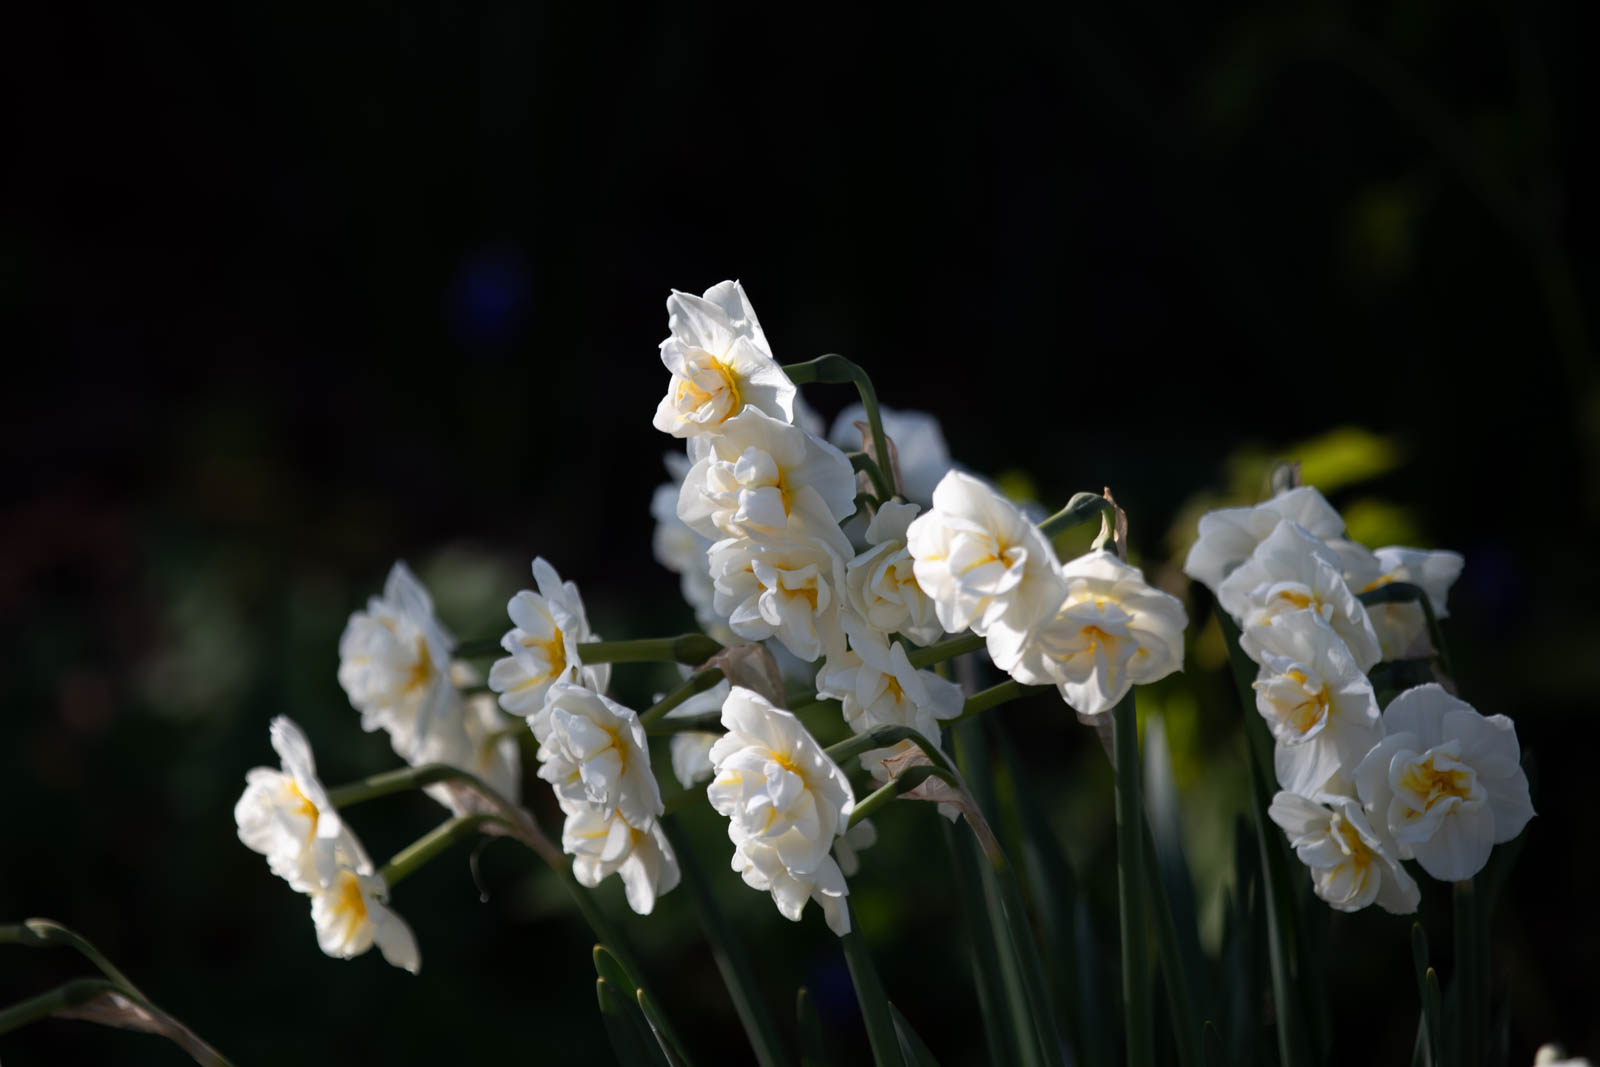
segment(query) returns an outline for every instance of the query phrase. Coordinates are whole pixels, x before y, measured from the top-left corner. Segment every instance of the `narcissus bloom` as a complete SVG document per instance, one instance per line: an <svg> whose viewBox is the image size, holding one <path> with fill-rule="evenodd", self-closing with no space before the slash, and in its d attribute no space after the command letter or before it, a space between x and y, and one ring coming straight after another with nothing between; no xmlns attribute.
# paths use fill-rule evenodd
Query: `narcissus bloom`
<svg viewBox="0 0 1600 1067"><path fill-rule="evenodd" d="M336 851L350 836L316 774L314 758L305 733L291 720L281 715L272 721L269 732L272 745L281 758L282 770L255 768L246 773L247 787L234 808L238 835L243 844L266 857L271 870L298 891L308 892L327 883L337 870Z"/></svg>
<svg viewBox="0 0 1600 1067"><path fill-rule="evenodd" d="M1364 672L1382 658L1378 640L1364 608L1344 580L1342 566L1336 554L1306 530L1293 522L1283 521L1257 547L1249 559L1233 570L1216 591L1219 603L1239 622L1242 631L1241 648L1255 660L1259 654L1258 629L1272 626L1278 617L1308 609L1320 615L1348 645L1352 656Z"/></svg>
<svg viewBox="0 0 1600 1067"><path fill-rule="evenodd" d="M503 733L508 721L491 695L481 693L459 699L460 709L446 725L434 731L412 760L413 764L442 763L469 772L502 797L515 802L520 795L521 777L521 754L516 738ZM458 816L485 810L476 793L463 790L450 781L427 786L425 792ZM478 684L480 675L467 664L458 662L452 665L452 675L455 685L462 688Z"/></svg>
<svg viewBox="0 0 1600 1067"><path fill-rule="evenodd" d="M919 505L890 502L883 503L866 528L865 537L871 547L846 564L846 588L851 608L875 628L886 633L897 632L918 645L926 645L940 639L944 632L932 601L917 582L913 560L906 543L906 531L920 510Z"/></svg>
<svg viewBox="0 0 1600 1067"><path fill-rule="evenodd" d="M939 722L959 716L965 699L959 686L931 671L917 669L910 664L904 645L889 642L884 634L857 618L846 616L843 623L850 642L850 652L830 658L816 679L817 695L842 700L842 715L853 733L861 733L882 725L909 726L930 739L938 738Z"/></svg>
<svg viewBox="0 0 1600 1067"><path fill-rule="evenodd" d="M1396 582L1413 584L1425 591L1436 618L1445 618L1449 614L1446 602L1449 589L1460 575L1465 561L1460 554L1449 551L1431 551L1395 546L1376 549L1377 575L1364 585L1356 587L1358 592L1366 592ZM1414 602L1393 602L1368 607L1367 611L1378 637L1384 658L1390 660L1429 655L1434 651L1422 605Z"/></svg>
<svg viewBox="0 0 1600 1067"><path fill-rule="evenodd" d="M1283 520L1294 522L1321 541L1337 538L1344 532L1344 521L1315 488L1304 486L1289 490L1255 506L1228 508L1208 512L1199 519L1198 536L1185 561L1184 572L1216 593L1230 571L1250 557L1258 545L1270 535Z"/></svg>
<svg viewBox="0 0 1600 1067"><path fill-rule="evenodd" d="M1048 541L1020 510L985 483L970 475L951 470L935 488L931 510L913 519L905 533L917 582L933 602L937 619L946 631L954 633L967 629L984 636L997 627L1017 640L1060 603L1065 587L1055 571L1056 561Z"/></svg>
<svg viewBox="0 0 1600 1067"><path fill-rule="evenodd" d="M793 422L796 388L773 358L765 336L738 281L724 281L708 290L700 297L674 290L667 302L670 336L660 344L662 362L672 374L667 393L657 408L653 425L663 432L682 438L715 431L749 405L785 422Z"/></svg>
<svg viewBox="0 0 1600 1067"><path fill-rule="evenodd" d="M693 464L684 479L677 505L677 516L693 531L709 538L750 536L770 540L783 538L791 513L800 511L816 522L845 520L854 512L856 475L845 455L828 443L787 422L775 419L759 410L750 407L723 422L718 432L692 438L688 446Z"/></svg>
<svg viewBox="0 0 1600 1067"><path fill-rule="evenodd" d="M714 605L736 635L752 642L775 638L802 661L814 661L844 646L839 620L845 561L852 553L839 527L830 521L813 521L799 514L792 516L783 541L769 543L741 537L723 539L710 549L710 569L715 591Z"/></svg>
<svg viewBox="0 0 1600 1067"><path fill-rule="evenodd" d="M353 706L361 712L363 730L388 730L397 752L405 756L424 740L436 717L446 714L454 693L447 673L454 639L435 616L430 595L403 562L395 562L388 576L382 596L369 599L366 611L353 612L341 637L338 677Z"/></svg>
<svg viewBox="0 0 1600 1067"><path fill-rule="evenodd" d="M1375 823L1382 821L1399 845L1401 858L1415 858L1430 875L1445 882L1471 878L1487 861L1493 846L1516 838L1534 814L1527 780L1520 764L1520 750L1512 721L1503 715L1485 717L1435 683L1408 689L1392 701L1381 718L1386 735L1355 769L1355 783L1361 801Z"/></svg>
<svg viewBox="0 0 1600 1067"><path fill-rule="evenodd" d="M674 481L658 486L652 496L651 513L656 522L652 537L652 549L657 562L679 576L681 594L694 611L697 623L708 635L725 644L737 642L735 636L714 608L714 587L709 574L708 551L714 542L690 529L677 515L677 504L685 478L691 465L686 456L669 452L665 458Z"/></svg>
<svg viewBox="0 0 1600 1067"><path fill-rule="evenodd" d="M387 962L415 974L420 970L420 955L415 938L409 927L388 905L388 886L382 877L371 870L370 862L363 855L341 856L342 862L326 887L311 890L311 912L320 948L328 955L338 958L354 958L376 944Z"/></svg>
<svg viewBox="0 0 1600 1067"><path fill-rule="evenodd" d="M568 810L563 829L562 842L564 851L573 856L573 876L583 887L594 888L606 877L615 874L621 878L630 908L640 915L650 915L656 899L676 886L681 874L675 856L657 820L653 818L636 827L619 810L608 816L598 807L586 805Z"/></svg>
<svg viewBox="0 0 1600 1067"><path fill-rule="evenodd" d="M507 712L522 715L537 711L543 704L547 690L559 679L575 682L602 693L609 682L610 664L583 665L578 647L582 643L600 639L589 627L583 603L574 582L562 582L554 567L540 557L533 561L532 568L539 592L522 590L509 600L507 611L515 627L502 637L502 646L511 656L493 662L488 683Z"/></svg>
<svg viewBox="0 0 1600 1067"><path fill-rule="evenodd" d="M817 898L836 934L848 932L844 878L830 852L836 838L844 831L855 800L847 777L792 714L776 707L750 689L734 686L724 704L722 720L728 732L714 744L710 754L716 774L706 793L714 809L729 819L729 836L736 847L732 865L752 887L770 891L781 913L797 921L807 899Z"/></svg>
<svg viewBox="0 0 1600 1067"><path fill-rule="evenodd" d="M1406 914L1416 911L1421 891L1399 861L1393 842L1370 823L1360 804L1353 797L1329 796L1321 803L1290 792L1278 792L1267 813L1284 831L1299 858L1310 870L1316 895L1336 910L1353 913L1375 902L1389 913Z"/></svg>
<svg viewBox="0 0 1600 1067"><path fill-rule="evenodd" d="M685 789L693 788L697 783L710 778L714 774L709 754L712 746L722 734L708 731L681 731L670 735L670 753L674 774ZM720 710L730 691L731 683L725 678L709 690L695 695L667 713L667 718L690 718L710 712Z"/></svg>
<svg viewBox="0 0 1600 1067"><path fill-rule="evenodd" d="M1114 706L1134 684L1146 684L1182 668L1186 613L1178 599L1147 584L1140 570L1099 549L1058 568L1057 575L1065 591L1052 612L1029 632L1001 630L990 633L987 644L994 662L1024 684L1056 684L1067 703L1083 714L1097 714Z"/></svg>
<svg viewBox="0 0 1600 1067"><path fill-rule="evenodd" d="M663 810L659 788L651 772L645 731L634 711L580 685L562 680L550 688L544 708L527 720L540 744L538 777L550 783L565 811L593 805L606 817L619 810L632 826L644 827Z"/></svg>
<svg viewBox="0 0 1600 1067"><path fill-rule="evenodd" d="M1261 666L1254 684L1257 708L1278 742L1275 759L1278 782L1285 791L1313 797L1334 774L1344 771L1348 775L1381 737L1378 702L1371 684L1350 653L1347 645L1320 615L1308 610L1279 616L1272 626L1257 631L1257 661Z"/></svg>

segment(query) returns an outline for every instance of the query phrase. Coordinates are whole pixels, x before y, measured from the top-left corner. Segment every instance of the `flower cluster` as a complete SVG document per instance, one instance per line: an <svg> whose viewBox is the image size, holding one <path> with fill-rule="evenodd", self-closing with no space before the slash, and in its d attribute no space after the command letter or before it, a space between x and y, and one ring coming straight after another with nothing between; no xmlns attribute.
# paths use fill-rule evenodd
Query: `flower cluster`
<svg viewBox="0 0 1600 1067"><path fill-rule="evenodd" d="M1240 629L1240 646L1257 665L1256 704L1275 741L1274 766L1280 790L1268 811L1310 870L1317 895L1337 910L1356 911L1374 902L1396 914L1415 911L1421 892L1400 861L1414 859L1431 877L1451 881L1469 878L1484 866L1493 845L1516 837L1533 814L1514 729L1505 715L1483 716L1435 682L1407 689L1382 709L1370 674L1381 661L1430 656L1436 649L1420 602L1391 601L1369 609L1360 596L1399 581L1417 586L1435 617L1444 616L1446 592L1462 568L1460 555L1389 546L1373 551L1345 538L1344 521L1315 488L1297 486L1253 507L1223 509L1204 515L1184 568L1190 577L1206 585Z"/></svg>
<svg viewBox="0 0 1600 1067"><path fill-rule="evenodd" d="M317 776L313 754L304 732L290 719L280 716L271 723L270 740L281 761L281 769L255 768L246 773L247 787L234 808L239 837L246 846L267 857L269 868L296 891L309 895L319 946L330 956L348 959L363 953L376 943L387 962L416 974L421 958L413 934L405 922L388 907L388 884L374 869L358 839L340 817Z"/></svg>

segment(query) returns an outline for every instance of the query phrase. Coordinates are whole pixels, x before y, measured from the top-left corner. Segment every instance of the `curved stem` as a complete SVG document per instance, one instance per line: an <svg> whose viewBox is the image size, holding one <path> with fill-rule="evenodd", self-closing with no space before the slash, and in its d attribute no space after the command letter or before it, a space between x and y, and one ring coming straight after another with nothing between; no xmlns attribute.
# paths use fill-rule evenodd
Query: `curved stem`
<svg viewBox="0 0 1600 1067"><path fill-rule="evenodd" d="M440 763L432 763L385 772L326 790L330 801L338 809L395 793L423 787L452 779L463 781L477 788L488 789L477 777L456 767Z"/></svg>
<svg viewBox="0 0 1600 1067"><path fill-rule="evenodd" d="M86 978L69 981L46 992L0 1010L0 1035L49 1017L61 1011L77 1007L108 993L122 992L118 984L104 979Z"/></svg>
<svg viewBox="0 0 1600 1067"><path fill-rule="evenodd" d="M725 676L720 667L709 667L694 673L678 687L670 692L639 716L640 722L647 728L661 719L669 712L695 695L713 688L722 681Z"/></svg>
<svg viewBox="0 0 1600 1067"><path fill-rule="evenodd" d="M928 646L908 652L908 659L912 666L921 669L984 647L986 639L976 634L968 633L946 639Z"/></svg>
<svg viewBox="0 0 1600 1067"><path fill-rule="evenodd" d="M1013 680L1009 680L974 694L965 701L961 714L953 722L967 719L1005 703L1053 688L1045 685L1027 685Z"/></svg>
<svg viewBox="0 0 1600 1067"><path fill-rule="evenodd" d="M76 951L125 991L145 1001L149 999L129 977L107 959L92 943L64 925L49 919L31 918L18 925L0 927L0 943L14 943L32 947L67 947Z"/></svg>
<svg viewBox="0 0 1600 1067"><path fill-rule="evenodd" d="M874 476L869 473L881 501L887 501L895 497L894 488L881 468L888 463L889 452L875 389L867 372L854 362L839 354L829 353L806 362L786 365L782 368L794 384L853 384L857 387L867 419L874 452L880 468Z"/></svg>
<svg viewBox="0 0 1600 1067"><path fill-rule="evenodd" d="M938 747L920 733L912 728L898 725L883 725L847 739L825 749L825 753L838 764L871 749L891 746L905 740L912 740L934 765L948 775L955 775L955 769ZM960 787L958 780L952 783Z"/></svg>
<svg viewBox="0 0 1600 1067"><path fill-rule="evenodd" d="M1075 526L1088 522L1103 515L1115 519L1115 504L1101 495L1084 491L1076 493L1065 507L1039 524L1039 529L1048 539Z"/></svg>
<svg viewBox="0 0 1600 1067"><path fill-rule="evenodd" d="M492 822L506 824L495 816L486 814L474 814L448 820L394 855L378 872L390 888L402 881L458 841L478 833L484 824Z"/></svg>
<svg viewBox="0 0 1600 1067"><path fill-rule="evenodd" d="M907 769L857 803L853 808L846 827L852 827L891 801L923 784L929 777L936 777L959 789L959 784L949 773L931 765L921 765Z"/></svg>

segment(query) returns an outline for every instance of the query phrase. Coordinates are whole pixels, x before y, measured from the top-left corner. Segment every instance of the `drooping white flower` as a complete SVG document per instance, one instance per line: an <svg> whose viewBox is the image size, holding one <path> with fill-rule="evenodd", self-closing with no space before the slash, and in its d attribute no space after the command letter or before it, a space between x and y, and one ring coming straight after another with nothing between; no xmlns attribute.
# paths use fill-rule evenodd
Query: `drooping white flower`
<svg viewBox="0 0 1600 1067"><path fill-rule="evenodd" d="M269 731L272 747L280 755L282 770L256 767L246 773L247 786L234 808L238 835L243 844L266 857L272 872L287 881L296 891L307 892L330 881L337 868L336 854L342 843L349 849L349 834L316 774L314 758L306 735L291 719L282 715L272 720Z"/></svg>
<svg viewBox="0 0 1600 1067"><path fill-rule="evenodd" d="M844 520L854 512L856 477L848 459L832 445L787 422L775 419L755 408L748 408L723 422L717 433L691 438L689 448L693 465L684 478L677 504L677 515L690 529L708 538L748 536L781 540L792 512L801 511L816 522Z"/></svg>
<svg viewBox="0 0 1600 1067"><path fill-rule="evenodd" d="M1247 560L1259 545L1285 520L1296 523L1314 537L1325 541L1340 537L1344 530L1344 521L1314 487L1302 486L1284 492L1255 506L1226 508L1208 512L1199 519L1198 536L1185 561L1184 573L1216 592L1231 569Z"/></svg>
<svg viewBox="0 0 1600 1067"><path fill-rule="evenodd" d="M447 670L455 640L436 617L430 595L403 562L395 562L389 573L382 596L370 598L366 610L353 612L341 637L338 677L353 706L360 711L363 730L387 729L397 752L409 753L425 739L435 720L447 714L454 694Z"/></svg>
<svg viewBox="0 0 1600 1067"><path fill-rule="evenodd" d="M775 707L754 691L735 685L724 703L722 721L728 732L714 744L710 754L716 774L706 793L714 809L729 819L729 836L736 847L732 865L752 887L770 891L781 913L797 921L807 899L817 898L836 934L848 932L848 917L842 899L847 891L842 874L830 853L835 838L844 831L855 800L848 779L793 714Z"/></svg>
<svg viewBox="0 0 1600 1067"><path fill-rule="evenodd" d="M593 888L614 873L622 879L629 907L639 915L650 915L656 899L676 886L681 875L677 861L657 819L635 826L619 810L608 816L598 806L584 805L568 809L563 829L562 842L564 851L573 856L573 876L582 886Z"/></svg>
<svg viewBox="0 0 1600 1067"><path fill-rule="evenodd" d="M1449 551L1430 551L1390 545L1373 553L1378 572L1364 584L1351 586L1359 592L1367 592L1395 582L1414 584L1424 591L1436 618L1445 618L1449 614L1446 601L1449 589L1460 575L1465 561L1460 554ZM1384 659L1392 660L1429 655L1434 651L1423 608L1416 602L1393 602L1369 606L1367 611L1378 637Z"/></svg>
<svg viewBox="0 0 1600 1067"><path fill-rule="evenodd" d="M1371 824L1357 799L1338 796L1323 797L1323 803L1286 791L1277 793L1268 809L1269 816L1284 830L1298 857L1310 870L1316 895L1336 910L1353 913L1375 902L1389 913L1406 914L1416 911L1421 891L1399 861L1393 841Z"/></svg>
<svg viewBox="0 0 1600 1067"><path fill-rule="evenodd" d="M509 601L507 611L514 626L500 642L510 656L493 662L487 683L499 696L500 706L510 713L522 715L537 711L543 704L547 690L558 680L567 680L603 693L609 681L610 664L583 665L578 645L600 639L589 627L582 599L574 582L562 582L556 570L540 556L533 561L532 568L539 592L521 590Z"/></svg>
<svg viewBox="0 0 1600 1067"><path fill-rule="evenodd" d="M1364 608L1344 580L1339 559L1329 548L1298 524L1285 520L1257 546L1251 557L1232 571L1216 590L1218 601L1241 625L1241 647L1253 659L1258 659L1260 643L1258 631L1286 614L1310 609L1322 617L1347 644L1353 657L1363 671L1370 669L1382 657L1377 638Z"/></svg>
<svg viewBox="0 0 1600 1067"><path fill-rule="evenodd" d="M893 442L902 487L908 500L924 504L931 502L935 486L953 467L938 419L930 413L913 410L894 410L880 405L879 410L885 435ZM829 440L844 451L855 451L863 448L864 440L856 423L866 423L865 409L859 402L847 407L837 416L829 433Z"/></svg>
<svg viewBox="0 0 1600 1067"><path fill-rule="evenodd" d="M709 752L721 733L705 731L680 731L672 734L670 740L670 754L675 776L686 790L701 782L714 775ZM725 678L710 689L695 695L667 713L667 718L690 718L710 712L720 710L730 690L731 683Z"/></svg>
<svg viewBox="0 0 1600 1067"><path fill-rule="evenodd" d="M883 503L866 528L866 541L872 547L851 559L846 566L846 588L851 608L875 628L886 633L898 632L918 645L926 645L938 640L944 633L933 602L917 582L913 560L906 541L906 531L920 510L919 505L890 502Z"/></svg>
<svg viewBox="0 0 1600 1067"><path fill-rule="evenodd" d="M1381 821L1399 844L1401 858L1415 858L1431 876L1448 882L1471 878L1486 862L1494 845L1515 839L1534 814L1513 723L1503 715L1485 717L1435 683L1406 690L1390 703L1381 720L1386 734L1356 768L1355 783L1361 801L1375 824Z"/></svg>
<svg viewBox="0 0 1600 1067"><path fill-rule="evenodd" d="M749 405L785 422L793 422L796 388L773 358L765 336L738 281L726 281L714 286L700 297L674 290L667 302L670 335L660 345L662 362L672 374L667 393L656 409L654 424L657 429L681 438L714 431Z"/></svg>
<svg viewBox="0 0 1600 1067"><path fill-rule="evenodd" d="M940 481L933 494L932 509L916 517L907 527L906 538L917 582L934 603L936 617L945 630L954 634L967 628L983 636L996 628L1019 644L1022 636L1059 604L1065 588L1056 571L1056 560L1048 541L1021 511L980 479L952 470Z"/></svg>
<svg viewBox="0 0 1600 1067"><path fill-rule="evenodd" d="M596 806L605 817L619 810L632 826L644 827L663 810L659 788L651 771L645 731L635 711L576 683L561 680L550 687L543 709L527 719L538 741L539 777L551 784L563 809L569 812L585 806Z"/></svg>
<svg viewBox="0 0 1600 1067"><path fill-rule="evenodd" d="M1257 708L1278 742L1275 754L1276 771L1280 786L1290 793L1313 797L1335 773L1350 774L1381 737L1380 714L1373 687L1337 633L1314 611L1301 611L1280 616L1272 626L1258 630L1257 661L1261 667L1254 685Z"/></svg>
<svg viewBox="0 0 1600 1067"><path fill-rule="evenodd" d="M382 876L373 872L369 861L358 855L341 855L341 863L327 885L311 889L311 912L320 948L329 956L348 959L363 954L375 943L387 962L415 974L420 970L420 953L414 936L406 922L388 906L388 886Z"/></svg>
<svg viewBox="0 0 1600 1067"><path fill-rule="evenodd" d="M844 562L851 555L848 542L832 521L815 522L799 514L792 517L783 541L768 543L741 537L728 538L716 543L708 554L715 592L714 605L736 635L754 642L774 637L801 660L814 661L842 646L843 636L838 617L843 590Z"/></svg>
<svg viewBox="0 0 1600 1067"><path fill-rule="evenodd" d="M917 669L910 664L904 645L889 642L884 634L858 619L847 615L842 623L850 642L850 651L830 658L816 678L817 695L841 700L843 717L853 733L861 733L882 725L909 726L929 739L938 738L939 722L959 716L965 699L959 686L931 671Z"/></svg>
<svg viewBox="0 0 1600 1067"><path fill-rule="evenodd" d="M1027 633L997 629L987 637L991 659L1023 684L1056 684L1067 703L1082 714L1097 714L1114 706L1134 684L1147 684L1182 668L1186 614L1180 600L1147 584L1140 569L1127 564L1108 551L1098 549L1057 568L1064 592L1051 614Z"/></svg>

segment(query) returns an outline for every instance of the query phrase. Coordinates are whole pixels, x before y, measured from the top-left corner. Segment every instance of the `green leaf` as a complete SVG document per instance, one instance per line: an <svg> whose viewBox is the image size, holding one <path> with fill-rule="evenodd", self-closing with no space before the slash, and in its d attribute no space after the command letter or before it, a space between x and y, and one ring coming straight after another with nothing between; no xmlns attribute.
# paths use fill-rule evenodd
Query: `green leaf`
<svg viewBox="0 0 1600 1067"><path fill-rule="evenodd" d="M678 1046L667 1025L663 1014L643 988L636 989L636 1000L654 1039L661 1052L671 1067L691 1067L687 1057Z"/></svg>
<svg viewBox="0 0 1600 1067"><path fill-rule="evenodd" d="M924 1042L896 1006L891 1001L888 1005L899 1042L902 1058L908 1067L941 1067Z"/></svg>
<svg viewBox="0 0 1600 1067"><path fill-rule="evenodd" d="M839 939L856 993L877 1067L901 1067L903 1062L896 1032L885 991L860 931L858 922L851 908L849 917L850 930Z"/></svg>
<svg viewBox="0 0 1600 1067"><path fill-rule="evenodd" d="M1144 877L1145 831L1139 776L1140 761L1134 695L1131 690L1112 710L1114 732L1115 804L1124 1022L1128 1067L1150 1067L1153 1061L1153 1000L1149 969L1147 934L1146 886Z"/></svg>
<svg viewBox="0 0 1600 1067"><path fill-rule="evenodd" d="M1423 1045L1424 1058L1423 1062L1431 1066L1439 1061L1440 1050L1439 1037L1441 1023L1436 981L1431 995L1428 978L1432 972L1429 959L1429 942L1421 921L1413 923L1411 935L1414 969L1421 1006L1419 1042Z"/></svg>
<svg viewBox="0 0 1600 1067"><path fill-rule="evenodd" d="M1205 1067L1225 1067L1227 1061L1221 1035L1214 1023L1209 1019L1203 1024L1202 1038L1203 1060Z"/></svg>
<svg viewBox="0 0 1600 1067"><path fill-rule="evenodd" d="M663 1067L666 1062L654 1040L648 1039L649 1027L635 1004L604 978L596 978L596 994L606 1032L618 1061L624 1067Z"/></svg>
<svg viewBox="0 0 1600 1067"><path fill-rule="evenodd" d="M965 831L940 819L941 828L951 860L958 900L971 947L974 984L988 1052L987 1063L1010 1064L1022 1062L1017 1039L1018 1030L1008 1009L1009 1004L1000 950L986 906L976 846ZM1031 1050L1032 1042L1030 1029L1028 1041Z"/></svg>
<svg viewBox="0 0 1600 1067"><path fill-rule="evenodd" d="M1162 718L1158 715L1147 716L1144 758L1147 816L1145 874L1148 901L1154 918L1157 941L1180 1062L1186 1067L1200 1067L1202 1059L1202 1023L1195 997L1210 986L1199 941L1192 880L1183 848L1179 800Z"/></svg>

